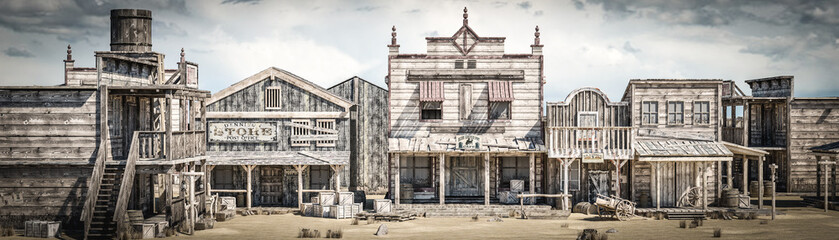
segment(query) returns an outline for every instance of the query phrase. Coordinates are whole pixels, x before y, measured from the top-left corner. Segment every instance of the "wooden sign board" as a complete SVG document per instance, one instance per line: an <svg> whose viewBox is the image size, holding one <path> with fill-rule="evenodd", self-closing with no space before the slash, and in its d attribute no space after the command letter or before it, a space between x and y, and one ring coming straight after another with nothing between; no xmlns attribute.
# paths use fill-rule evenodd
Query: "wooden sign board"
<svg viewBox="0 0 839 240"><path fill-rule="evenodd" d="M291 136L290 139L292 141L319 141L334 140L338 140L338 135L336 134L330 134L326 135L305 135Z"/></svg>
<svg viewBox="0 0 839 240"><path fill-rule="evenodd" d="M211 142L277 142L277 122L210 122L208 130L209 140Z"/></svg>
<svg viewBox="0 0 839 240"><path fill-rule="evenodd" d="M584 163L602 163L604 162L604 158L603 153L582 153L581 162Z"/></svg>
<svg viewBox="0 0 839 240"><path fill-rule="evenodd" d="M457 148L461 150L479 150L481 146L480 145L480 137L476 136L468 135L464 135L466 136L458 136L457 139Z"/></svg>
<svg viewBox="0 0 839 240"><path fill-rule="evenodd" d="M187 62L186 69L186 85L189 87L193 88L197 88L198 86L198 66L194 64L188 63Z"/></svg>

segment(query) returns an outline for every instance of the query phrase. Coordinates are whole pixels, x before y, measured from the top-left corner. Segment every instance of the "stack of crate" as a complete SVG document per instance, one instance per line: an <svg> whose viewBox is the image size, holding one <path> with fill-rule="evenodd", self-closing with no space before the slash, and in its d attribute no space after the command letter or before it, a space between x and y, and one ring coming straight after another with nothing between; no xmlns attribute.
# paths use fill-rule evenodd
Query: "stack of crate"
<svg viewBox="0 0 839 240"><path fill-rule="evenodd" d="M25 237L46 238L59 237L59 233L60 223L56 221L47 221L31 220L25 222L25 230L24 235Z"/></svg>
<svg viewBox="0 0 839 240"><path fill-rule="evenodd" d="M312 197L312 204L304 204L304 216L310 216L341 219L346 218L351 218L362 210L362 206L361 203L354 203L354 192L339 192L336 196L336 192L320 192L317 197Z"/></svg>
<svg viewBox="0 0 839 240"><path fill-rule="evenodd" d="M498 192L499 202L506 204L519 204L520 202L517 195L524 192L525 180L510 180L510 191L502 191ZM525 204L529 204L534 198L525 198L524 201Z"/></svg>

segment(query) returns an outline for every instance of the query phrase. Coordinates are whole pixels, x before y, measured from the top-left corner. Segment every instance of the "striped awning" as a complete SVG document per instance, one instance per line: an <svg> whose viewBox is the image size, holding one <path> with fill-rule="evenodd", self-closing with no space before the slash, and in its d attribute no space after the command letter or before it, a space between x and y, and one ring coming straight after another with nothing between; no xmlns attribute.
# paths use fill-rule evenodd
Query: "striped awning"
<svg viewBox="0 0 839 240"><path fill-rule="evenodd" d="M419 81L420 89L420 101L427 102L437 102L445 100L444 93L444 83L441 81Z"/></svg>
<svg viewBox="0 0 839 240"><path fill-rule="evenodd" d="M512 85L511 81L488 81L489 95L489 102L510 102L514 100Z"/></svg>

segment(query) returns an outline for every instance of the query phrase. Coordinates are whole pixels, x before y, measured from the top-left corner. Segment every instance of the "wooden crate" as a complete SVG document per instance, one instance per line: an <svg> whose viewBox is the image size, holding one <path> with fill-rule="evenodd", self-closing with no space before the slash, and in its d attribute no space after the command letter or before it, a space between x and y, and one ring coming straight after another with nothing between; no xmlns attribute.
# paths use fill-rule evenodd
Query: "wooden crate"
<svg viewBox="0 0 839 240"><path fill-rule="evenodd" d="M153 223L155 225L154 227L155 237L158 238L165 238L166 236L166 232L165 234L166 229L168 226L168 221L162 221Z"/></svg>
<svg viewBox="0 0 839 240"><path fill-rule="evenodd" d="M303 217L304 216L313 216L315 204L311 203L303 203L302 205L302 209L301 209Z"/></svg>
<svg viewBox="0 0 839 240"><path fill-rule="evenodd" d="M750 196L745 194L740 194L739 196L738 203L738 207L741 208L750 208Z"/></svg>
<svg viewBox="0 0 839 240"><path fill-rule="evenodd" d="M55 221L49 221L31 220L25 222L25 229L24 236L29 237L45 238L58 237L59 235L60 223Z"/></svg>
<svg viewBox="0 0 839 240"><path fill-rule="evenodd" d="M220 197L219 199L221 207L222 210L226 209L235 210L236 206L236 201L237 201L235 197Z"/></svg>
<svg viewBox="0 0 839 240"><path fill-rule="evenodd" d="M510 180L510 191L519 193L520 192L524 192L525 186L525 181L523 180Z"/></svg>
<svg viewBox="0 0 839 240"><path fill-rule="evenodd" d="M339 192L338 196L337 205L346 205L353 204L354 202L354 193L352 192Z"/></svg>
<svg viewBox="0 0 839 240"><path fill-rule="evenodd" d="M392 204L390 199L375 199L374 202L374 209L376 213L388 213L392 212Z"/></svg>
<svg viewBox="0 0 839 240"><path fill-rule="evenodd" d="M317 196L312 197L310 199L310 203L318 203L319 205L319 201Z"/></svg>
<svg viewBox="0 0 839 240"><path fill-rule="evenodd" d="M338 205L321 205L320 208L321 217L326 218L336 218L337 206Z"/></svg>
<svg viewBox="0 0 839 240"><path fill-rule="evenodd" d="M336 199L335 192L322 192L318 193L318 198L319 202L317 202L321 205L333 205L336 203Z"/></svg>
<svg viewBox="0 0 839 240"><path fill-rule="evenodd" d="M134 230L138 237L137 239L142 239L155 238L155 224L149 223L133 223L132 226Z"/></svg>
<svg viewBox="0 0 839 240"><path fill-rule="evenodd" d="M338 219L350 218L354 217L357 213L361 212L361 204L350 204L346 205L336 205L336 211L334 217Z"/></svg>

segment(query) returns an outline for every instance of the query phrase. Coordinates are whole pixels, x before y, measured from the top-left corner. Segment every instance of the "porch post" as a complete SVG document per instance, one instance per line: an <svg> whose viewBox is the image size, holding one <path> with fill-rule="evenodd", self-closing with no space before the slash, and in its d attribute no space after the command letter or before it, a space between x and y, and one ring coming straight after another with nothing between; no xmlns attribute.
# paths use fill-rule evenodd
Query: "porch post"
<svg viewBox="0 0 839 240"><path fill-rule="evenodd" d="M485 153L484 156L484 205L489 205L490 201L490 183L489 185L490 179L489 175L490 173L490 158L489 153Z"/></svg>
<svg viewBox="0 0 839 240"><path fill-rule="evenodd" d="M827 212L829 203L828 200L828 166L826 162L824 165L824 211Z"/></svg>
<svg viewBox="0 0 839 240"><path fill-rule="evenodd" d="M722 199L722 161L717 161L716 164L716 200L718 200Z"/></svg>
<svg viewBox="0 0 839 240"><path fill-rule="evenodd" d="M764 193L763 172L763 163L765 159L765 158L764 154L759 157L758 166L758 194L759 192L758 201L759 199L758 209L762 209L764 202Z"/></svg>
<svg viewBox="0 0 839 240"><path fill-rule="evenodd" d="M656 196L656 210L659 211L660 211L660 180L660 162L655 162L655 170Z"/></svg>
<svg viewBox="0 0 839 240"><path fill-rule="evenodd" d="M395 176L395 183L393 196L395 205L399 205L401 202L401 189L400 191L401 183L401 165L400 154L396 153L394 156L395 162L395 166L396 170L394 174Z"/></svg>
<svg viewBox="0 0 839 240"><path fill-rule="evenodd" d="M239 165L246 171L247 183L247 196L246 194L247 207L249 210L252 206L252 170L254 169L255 165Z"/></svg>
<svg viewBox="0 0 839 240"><path fill-rule="evenodd" d="M749 185L748 178L748 157L747 159L746 155L741 155L743 159L743 180L742 184L743 194L749 194L748 191L749 191L748 186Z"/></svg>
<svg viewBox="0 0 839 240"><path fill-rule="evenodd" d="M294 167L297 172L297 193L298 203L298 207L302 212L303 194L303 183L302 174L306 167L306 165L294 165Z"/></svg>
<svg viewBox="0 0 839 240"><path fill-rule="evenodd" d="M733 183L733 166L732 166L734 161L732 157L732 161L728 162L727 163L726 172L727 170L727 181L728 187L732 189L734 188Z"/></svg>
<svg viewBox="0 0 839 240"><path fill-rule="evenodd" d="M568 197L569 191L569 169L570 161L574 161L573 160L565 159L560 159L563 169L563 194L565 194L563 205L563 210L568 210L567 208L569 207L570 203L570 197Z"/></svg>
<svg viewBox="0 0 839 240"><path fill-rule="evenodd" d="M816 155L817 168L816 175L816 197L821 197L821 192L817 189L822 185L820 173L821 175L821 170L819 166L820 163L821 165L821 157L820 155Z"/></svg>
<svg viewBox="0 0 839 240"><path fill-rule="evenodd" d="M529 172L529 181L530 187L529 191L531 194L535 194L537 192L535 191L536 187L535 170L536 166L535 161L535 154L530 152L529 157L529 161L530 165ZM531 201L532 205L534 201Z"/></svg>
<svg viewBox="0 0 839 240"><path fill-rule="evenodd" d="M335 186L336 197L340 190L340 174L339 174L341 170L343 165L330 165L333 171L333 177Z"/></svg>
<svg viewBox="0 0 839 240"><path fill-rule="evenodd" d="M703 210L707 210L707 204L708 206L707 197L707 174L706 176L707 171L707 167L708 163L706 162L702 162L700 163L701 167L701 175L702 179L701 180L702 186L701 188L702 192L702 196Z"/></svg>
<svg viewBox="0 0 839 240"><path fill-rule="evenodd" d="M440 204L443 205L445 204L445 156L442 152L439 155L439 175L440 173L439 180L439 196Z"/></svg>

